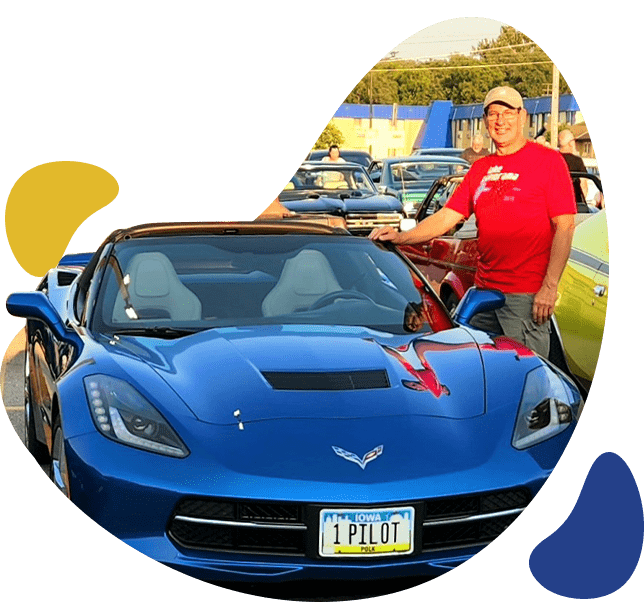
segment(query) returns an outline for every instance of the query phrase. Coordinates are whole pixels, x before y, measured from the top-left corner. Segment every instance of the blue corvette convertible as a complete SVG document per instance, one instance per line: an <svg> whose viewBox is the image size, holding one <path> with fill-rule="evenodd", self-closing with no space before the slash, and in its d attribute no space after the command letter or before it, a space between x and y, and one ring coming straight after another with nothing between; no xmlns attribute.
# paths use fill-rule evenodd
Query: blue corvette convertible
<svg viewBox="0 0 644 602"><path fill-rule="evenodd" d="M417 270L394 249L323 225L281 222L146 225L114 232L91 257L69 257L45 277L36 292L11 294L6 305L11 314L27 319L25 406L27 448L42 462L51 465L51 479L78 507L115 536L154 559L190 575L209 581L280 581L296 579L361 579L440 574L464 562L507 528L544 484L569 440L581 411L582 398L568 377L518 343L471 329L467 323L476 312L503 304L502 294L472 289L458 307L454 321Z"/></svg>

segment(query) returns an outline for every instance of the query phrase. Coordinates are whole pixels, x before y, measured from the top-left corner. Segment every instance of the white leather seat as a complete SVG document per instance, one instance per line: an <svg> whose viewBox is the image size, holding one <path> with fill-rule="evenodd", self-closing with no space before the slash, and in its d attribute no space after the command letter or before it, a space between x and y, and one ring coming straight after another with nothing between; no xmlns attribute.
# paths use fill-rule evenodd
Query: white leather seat
<svg viewBox="0 0 644 602"><path fill-rule="evenodd" d="M315 250L305 249L292 258L286 261L278 282L265 298L262 304L262 312L265 317L277 316L292 313L295 309L307 308L320 298L332 292L342 290L328 261L322 253Z"/></svg>
<svg viewBox="0 0 644 602"><path fill-rule="evenodd" d="M176 321L189 321L201 319L201 303L196 295L181 283L170 260L161 252L149 252L136 255L130 262L127 268L125 278L129 277L128 291L130 302L140 319L146 319L146 312L154 313L154 309L164 317ZM118 294L113 313L113 321L118 322L131 322L125 311L125 302L122 296Z"/></svg>

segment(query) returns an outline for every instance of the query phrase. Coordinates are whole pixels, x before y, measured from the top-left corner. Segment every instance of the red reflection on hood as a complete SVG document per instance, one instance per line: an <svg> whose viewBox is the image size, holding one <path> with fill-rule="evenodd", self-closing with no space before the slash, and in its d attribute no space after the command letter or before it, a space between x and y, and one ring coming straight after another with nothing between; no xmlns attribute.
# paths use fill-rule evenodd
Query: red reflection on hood
<svg viewBox="0 0 644 602"><path fill-rule="evenodd" d="M483 344L480 346L481 350L494 351L510 351L515 353L519 357L534 357L536 354L531 350L517 341L506 336L499 336L494 339L494 344Z"/></svg>
<svg viewBox="0 0 644 602"><path fill-rule="evenodd" d="M441 384L436 373L429 363L425 355L428 351L443 351L452 350L460 345L449 345L423 340L416 340L409 345L405 345L395 349L383 345L383 349L398 361L413 378L413 381L402 381L403 385L414 390L429 391L437 398L444 394L449 396L449 390L445 385Z"/></svg>

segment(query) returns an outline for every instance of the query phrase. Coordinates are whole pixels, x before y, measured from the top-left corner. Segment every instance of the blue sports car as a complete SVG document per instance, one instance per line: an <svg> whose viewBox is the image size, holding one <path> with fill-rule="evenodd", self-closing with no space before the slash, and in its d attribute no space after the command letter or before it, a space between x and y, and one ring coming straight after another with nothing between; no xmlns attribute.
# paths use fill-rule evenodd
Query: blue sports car
<svg viewBox="0 0 644 602"><path fill-rule="evenodd" d="M53 483L92 519L127 544L166 565L206 581L279 581L299 579L361 579L440 574L468 559L508 527L543 485L570 439L583 404L578 391L566 375L510 338L494 337L466 326L475 313L504 303L501 293L472 289L461 302L453 320L416 268L394 249L325 225L282 222L155 224L115 231L93 255L68 257L45 277L36 292L12 294L6 302L9 313L27 319L25 405L26 445L41 463L50 464Z"/></svg>

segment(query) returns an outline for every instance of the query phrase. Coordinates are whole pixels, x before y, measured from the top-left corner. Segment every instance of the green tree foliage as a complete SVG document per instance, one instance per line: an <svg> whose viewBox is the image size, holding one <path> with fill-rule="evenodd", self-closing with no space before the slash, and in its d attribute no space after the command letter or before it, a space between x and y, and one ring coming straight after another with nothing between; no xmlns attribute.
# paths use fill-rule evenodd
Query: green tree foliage
<svg viewBox="0 0 644 602"><path fill-rule="evenodd" d="M333 145L341 146L344 142L344 138L338 127L331 123L329 123L325 128L315 144L313 149L321 149L328 148Z"/></svg>
<svg viewBox="0 0 644 602"><path fill-rule="evenodd" d="M456 104L481 103L491 87L506 85L514 87L525 97L536 97L545 95L552 80L552 64L548 56L524 34L509 26L504 26L498 38L481 42L472 52L471 56L455 55L446 60L433 60L424 62L410 61L384 61L377 64L358 84L346 99L346 103L367 104L385 104L426 105L435 100L451 100ZM565 94L571 91L562 77L560 83L560 93Z"/></svg>

